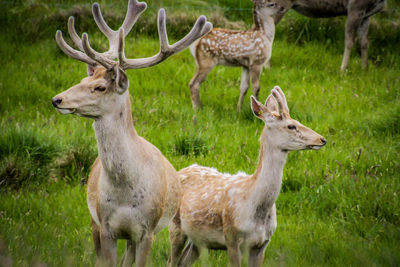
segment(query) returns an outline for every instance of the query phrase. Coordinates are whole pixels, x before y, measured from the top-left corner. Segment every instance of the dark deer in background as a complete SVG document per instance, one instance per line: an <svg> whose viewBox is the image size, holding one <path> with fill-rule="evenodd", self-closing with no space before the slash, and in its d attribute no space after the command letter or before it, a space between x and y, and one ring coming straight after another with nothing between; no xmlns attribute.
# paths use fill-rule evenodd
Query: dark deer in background
<svg viewBox="0 0 400 267"><path fill-rule="evenodd" d="M285 7L285 12L275 15L275 23L277 24L282 18L287 11L291 8L303 15L314 18L321 18L339 16L347 16L345 32L345 46L341 69L343 71L347 69L350 55L355 39L356 32L358 35L361 51L362 67L366 68L368 64L368 32L370 20L369 19L372 15L382 10L386 3L386 0L277 0L277 3Z"/></svg>

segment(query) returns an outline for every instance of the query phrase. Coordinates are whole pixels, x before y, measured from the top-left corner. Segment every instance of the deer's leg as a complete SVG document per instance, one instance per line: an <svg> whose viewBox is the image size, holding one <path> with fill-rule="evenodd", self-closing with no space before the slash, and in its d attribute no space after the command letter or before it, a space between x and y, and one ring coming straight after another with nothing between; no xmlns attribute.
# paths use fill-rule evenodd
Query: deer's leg
<svg viewBox="0 0 400 267"><path fill-rule="evenodd" d="M136 266L139 267L145 267L151 250L153 239L153 233L145 233L141 239L137 244L136 251Z"/></svg>
<svg viewBox="0 0 400 267"><path fill-rule="evenodd" d="M126 247L124 254L122 258L120 266L125 267L131 267L135 260L135 258L136 244L131 240L127 240Z"/></svg>
<svg viewBox="0 0 400 267"><path fill-rule="evenodd" d="M242 258L240 249L241 241L238 239L236 234L231 234L229 235L225 235L227 250L229 261L229 266L233 266L240 267L241 265L241 258Z"/></svg>
<svg viewBox="0 0 400 267"><path fill-rule="evenodd" d="M170 237L171 247L171 252L170 257L168 260L168 265L169 267L173 267L177 266L179 260L183 250L187 237L184 233L181 228L180 222L179 211L175 216L171 222L169 226Z"/></svg>
<svg viewBox="0 0 400 267"><path fill-rule="evenodd" d="M363 20L358 29L358 36L361 50L362 68L367 68L368 66L368 43L369 43L368 39L369 21L369 17L364 19Z"/></svg>
<svg viewBox="0 0 400 267"><path fill-rule="evenodd" d="M259 247L255 247L250 249L248 264L249 267L258 267L262 265L264 257L265 250L269 242L269 240L267 240Z"/></svg>
<svg viewBox="0 0 400 267"><path fill-rule="evenodd" d="M262 69L262 65L258 65L256 66L252 66L250 70L250 74L252 86L253 95L258 99L259 92L260 88L260 76Z"/></svg>
<svg viewBox="0 0 400 267"><path fill-rule="evenodd" d="M183 252L182 256L178 264L179 267L191 266L199 257L200 255L200 250L190 241L189 241Z"/></svg>
<svg viewBox="0 0 400 267"><path fill-rule="evenodd" d="M100 229L98 225L92 220L91 219L92 233L92 237L94 242L94 246L97 258L98 257L99 257L101 251L100 234Z"/></svg>
<svg viewBox="0 0 400 267"><path fill-rule="evenodd" d="M191 91L192 105L194 109L201 108L202 106L199 93L201 83L205 80L208 74L212 69L215 65L212 61L207 61L202 64L198 64L198 66L195 74L189 84L190 90Z"/></svg>
<svg viewBox="0 0 400 267"><path fill-rule="evenodd" d="M100 241L101 247L100 252L100 256L96 262L96 266L102 266L100 267L111 266L115 266L116 264L116 240L108 230L103 227L101 227L100 232Z"/></svg>
<svg viewBox="0 0 400 267"><path fill-rule="evenodd" d="M242 103L243 105L244 98L247 92L249 85L249 80L250 82L249 75L249 70L247 67L243 67L242 71L240 89L240 95L239 100L237 106L237 111L241 111Z"/></svg>
<svg viewBox="0 0 400 267"><path fill-rule="evenodd" d="M362 19L363 14L359 14L361 13L357 11L352 11L352 7L349 7L347 21L346 19L345 40L345 48L342 62L341 67L341 71L343 71L347 69L350 56L351 50L354 44L356 31L358 29Z"/></svg>

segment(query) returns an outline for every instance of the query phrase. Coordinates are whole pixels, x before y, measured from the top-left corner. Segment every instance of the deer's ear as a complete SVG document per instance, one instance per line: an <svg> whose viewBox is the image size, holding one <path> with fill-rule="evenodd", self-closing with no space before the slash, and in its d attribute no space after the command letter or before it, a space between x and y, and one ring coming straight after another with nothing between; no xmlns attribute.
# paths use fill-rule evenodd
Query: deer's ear
<svg viewBox="0 0 400 267"><path fill-rule="evenodd" d="M266 113L265 108L258 100L256 100L254 96L251 96L251 108L253 112L253 113L257 118L262 119L265 111Z"/></svg>
<svg viewBox="0 0 400 267"><path fill-rule="evenodd" d="M115 64L111 70L110 71L112 72L112 76L111 80L113 84L115 87L116 91L120 94L124 93L128 88L129 84L129 82L128 78L126 74L119 66L119 64Z"/></svg>
<svg viewBox="0 0 400 267"><path fill-rule="evenodd" d="M88 64L87 65L87 70L88 76L92 76L94 73L95 69L96 68Z"/></svg>

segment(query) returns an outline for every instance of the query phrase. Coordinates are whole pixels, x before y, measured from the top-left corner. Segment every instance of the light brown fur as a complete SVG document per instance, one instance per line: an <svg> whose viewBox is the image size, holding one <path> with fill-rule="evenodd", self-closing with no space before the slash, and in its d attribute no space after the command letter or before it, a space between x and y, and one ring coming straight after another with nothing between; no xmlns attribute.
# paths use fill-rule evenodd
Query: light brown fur
<svg viewBox="0 0 400 267"><path fill-rule="evenodd" d="M227 249L230 266L240 266L243 252L249 254L249 266L261 266L265 249L271 238L276 228L276 216L275 203L281 187L283 169L288 151L306 149L318 149L325 145L326 141L320 135L291 118L283 93L280 88L275 87L264 106L252 97L252 108L255 115L266 123L261 135L259 163L253 176L242 173L234 175L220 173L216 169L194 165L183 169L178 172L181 177L183 190L183 195L179 212L172 222L170 228L170 237L172 249L172 254L169 262L170 266L184 266L191 265L199 255L202 249ZM187 239L189 240L186 248L181 251Z"/></svg>
<svg viewBox="0 0 400 267"><path fill-rule="evenodd" d="M193 108L201 108L201 104L199 91L201 84L206 78L209 72L217 65L221 65L239 67L243 67L240 90L240 97L238 102L237 109L241 109L245 95L248 89L250 81L252 82L253 94L258 97L260 87L259 80L263 65L270 58L271 54L275 28L272 15L283 10L282 8L270 0L258 0L254 2L254 19L256 27L254 29L245 31L238 31L216 28L202 38L191 47L191 50L196 62L197 69L195 74L189 84L191 95Z"/></svg>
<svg viewBox="0 0 400 267"><path fill-rule="evenodd" d="M96 266L115 266L117 259L117 239L127 239L126 248L121 264L125 266L132 266L133 262L138 266L145 266L151 250L154 234L164 228L178 211L181 197L181 187L176 170L156 147L138 135L133 124L131 105L128 88L129 82L125 69L143 68L155 65L187 47L210 30L212 26L203 15L197 21L191 32L175 44L169 46L165 23L165 11L161 9L158 16L158 23L161 46L160 52L152 57L136 59L126 59L124 52L124 40L139 16L146 9L146 3L129 0L128 11L124 22L118 31L111 30L102 17L99 5L93 3L93 13L96 23L109 40L110 48L107 52L99 53L90 47L87 33L82 34L82 40L75 31L73 18L69 18L68 29L71 38L80 51L76 50L66 43L59 30L56 34L56 40L59 46L66 54L87 64L89 76L85 78L78 84L59 94L52 99L53 106L62 114L73 114L94 119L93 127L96 134L99 155L93 165L89 176L87 190L87 201L92 220L92 234L97 257Z"/></svg>

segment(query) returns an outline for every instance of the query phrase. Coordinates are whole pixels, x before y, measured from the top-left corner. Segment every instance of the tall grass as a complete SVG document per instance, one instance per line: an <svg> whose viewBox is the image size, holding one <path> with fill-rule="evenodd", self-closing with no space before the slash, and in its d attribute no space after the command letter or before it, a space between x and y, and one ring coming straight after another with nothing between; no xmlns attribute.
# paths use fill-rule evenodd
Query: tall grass
<svg viewBox="0 0 400 267"><path fill-rule="evenodd" d="M280 85L286 94L291 112L291 116L320 133L329 141L322 150L294 152L289 155L284 171L282 191L277 201L278 227L266 252L265 266L396 266L400 264L400 203L398 195L400 191L400 131L400 51L397 42L381 46L373 40L371 44L371 64L368 71L360 69L360 57L354 52L347 73L339 73L342 51L342 40L325 39L310 20L308 35L299 36L301 29L286 31L278 25L277 39L273 47L272 68L262 72L260 99L265 99L274 85ZM93 266L95 257L90 232L90 220L86 205L84 184L90 167L97 154L96 142L90 120L69 115L65 116L58 114L51 105L51 97L77 83L86 73L84 64L70 59L60 52L52 38L39 38L32 42L15 42L16 38L7 36L3 31L0 35L1 58L6 62L0 72L0 259L12 259L14 266L30 266L37 263L45 263L49 266ZM128 70L133 116L138 133L158 147L177 169L196 163L217 168L221 171L234 173L240 170L251 173L256 167L262 123L252 115L248 104L242 113L235 112L239 91L240 69L221 67L214 68L200 90L204 109L198 112L192 110L188 83L195 70L193 59L187 50L156 66L142 70ZM128 57L148 56L158 51L158 40L141 34L126 39ZM153 266L164 266L169 253L168 231L164 230L156 238L152 253ZM212 251L203 260L205 265L227 265L226 252ZM102 48L102 36L90 33L95 46ZM383 26L382 36L391 30ZM120 242L118 252L122 253L124 243ZM343 30L339 21L336 29ZM250 103L248 93L245 103Z"/></svg>

